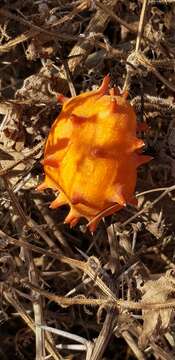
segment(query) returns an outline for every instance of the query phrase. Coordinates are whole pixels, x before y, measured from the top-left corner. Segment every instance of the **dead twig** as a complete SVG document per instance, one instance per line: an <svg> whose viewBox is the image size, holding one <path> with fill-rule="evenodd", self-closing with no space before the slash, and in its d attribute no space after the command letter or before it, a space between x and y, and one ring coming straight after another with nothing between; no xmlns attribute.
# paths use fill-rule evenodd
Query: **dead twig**
<svg viewBox="0 0 175 360"><path fill-rule="evenodd" d="M99 335L95 342L92 354L90 360L99 360L101 359L106 348L108 344L113 333L113 330L117 321L117 314L116 309L115 309L112 308L107 310L107 313L103 326Z"/></svg>
<svg viewBox="0 0 175 360"><path fill-rule="evenodd" d="M15 161L11 164L5 168L1 168L0 171L0 176L3 176L8 174L10 170L11 170L22 162L24 162L35 155L36 154L41 150L44 144L44 141L36 145L33 149L28 151L28 154L24 154L24 155L23 159L20 159Z"/></svg>
<svg viewBox="0 0 175 360"><path fill-rule="evenodd" d="M126 28L131 32L133 33L137 33L137 29L136 29L131 25L129 24L114 13L111 8L110 8L106 5L105 5L102 3L96 0L94 0L96 6L102 10L118 23Z"/></svg>
<svg viewBox="0 0 175 360"><path fill-rule="evenodd" d="M139 216L142 215L142 214L147 212L155 206L153 205L155 205L164 197L170 192L175 190L175 185L169 187L167 187L160 196L156 198L153 202L149 204L139 211L134 215L132 216L122 224L122 227L124 227L134 220Z"/></svg>
<svg viewBox="0 0 175 360"><path fill-rule="evenodd" d="M30 328L35 334L35 324L31 317L28 315L18 299L15 293L14 292L12 293L9 291L4 291L4 296L8 303L10 303L14 308L20 315L20 316L23 320ZM62 360L62 357L60 357L58 352L56 351L55 347L52 343L51 338L49 338L49 334L47 332L47 335L45 341L46 348L49 353L50 354L52 355L54 360Z"/></svg>
<svg viewBox="0 0 175 360"><path fill-rule="evenodd" d="M15 38L9 41L2 45L0 45L0 53L5 53L9 51L13 48L19 44L24 42L28 40L33 37L34 37L39 33L35 31L28 31L19 35Z"/></svg>
<svg viewBox="0 0 175 360"><path fill-rule="evenodd" d="M140 46L143 32L145 16L146 12L146 9L149 2L149 0L144 0L142 6L142 8L139 22L138 31L136 42L135 51L138 52L140 47Z"/></svg>
<svg viewBox="0 0 175 360"><path fill-rule="evenodd" d="M136 342L133 337L130 333L129 331L125 330L123 332L122 330L122 335L124 339L131 349L138 360L146 360L146 358L143 353L139 348Z"/></svg>

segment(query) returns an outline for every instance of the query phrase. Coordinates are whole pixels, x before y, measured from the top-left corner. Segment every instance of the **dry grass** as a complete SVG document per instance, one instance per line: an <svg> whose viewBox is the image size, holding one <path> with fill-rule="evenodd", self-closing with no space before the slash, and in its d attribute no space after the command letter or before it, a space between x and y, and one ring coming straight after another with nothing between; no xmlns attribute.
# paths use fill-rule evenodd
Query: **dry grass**
<svg viewBox="0 0 175 360"><path fill-rule="evenodd" d="M174 212L175 147L174 96L175 88L174 65L175 44L174 40L175 24L175 1L157 0L103 0L47 1L17 0L5 2L0 9L0 70L1 74L0 105L1 122L0 127L0 200L1 204L0 213L0 284L1 288L0 313L0 359L5 360L57 359L113 360L152 359L171 360L175 358L174 311L175 307L174 236L175 229ZM100 83L104 75L110 72L113 83L125 90L129 90L130 100L136 109L138 121L149 124L149 132L140 134L146 143L145 153L152 155L154 160L139 170L136 195L139 202L138 209L129 207L104 220L93 235L88 232L84 223L71 229L62 221L68 209L50 210L48 205L55 195L49 190L41 194L34 190L42 177L41 161L43 150L43 145L53 121L60 110L55 95L61 92L68 96L85 91Z"/></svg>

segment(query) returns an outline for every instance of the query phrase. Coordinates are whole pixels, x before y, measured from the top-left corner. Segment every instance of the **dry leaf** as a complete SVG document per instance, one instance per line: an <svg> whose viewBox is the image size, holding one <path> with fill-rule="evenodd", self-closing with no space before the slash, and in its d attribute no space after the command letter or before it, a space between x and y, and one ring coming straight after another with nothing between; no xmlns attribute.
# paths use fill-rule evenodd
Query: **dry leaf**
<svg viewBox="0 0 175 360"><path fill-rule="evenodd" d="M154 337L154 339L159 336L166 331L169 325L172 315L173 309L169 309L151 310L151 308L148 310L144 310L142 313L144 322L143 325L143 331L140 337L139 341L139 345L143 348L147 346L150 337ZM148 280L142 288L143 295L142 300L143 303L148 302L161 304L166 303L167 299L171 300L170 294L175 291L175 278L173 274L172 270L171 270L157 280Z"/></svg>
<svg viewBox="0 0 175 360"><path fill-rule="evenodd" d="M10 152L6 150L3 146L0 145L0 161L3 160L14 160L13 154L10 154Z"/></svg>

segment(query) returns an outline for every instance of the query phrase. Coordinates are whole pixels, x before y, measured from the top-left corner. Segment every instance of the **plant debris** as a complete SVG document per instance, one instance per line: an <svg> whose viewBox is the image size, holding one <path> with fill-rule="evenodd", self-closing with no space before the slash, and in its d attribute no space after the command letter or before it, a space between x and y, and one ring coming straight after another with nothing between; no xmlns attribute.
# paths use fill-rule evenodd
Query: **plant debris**
<svg viewBox="0 0 175 360"><path fill-rule="evenodd" d="M1 291L0 312L0 359L5 360L61 359L88 360L136 360L171 360L175 358L175 340L174 318L175 312L174 242L175 222L174 218L175 208L174 198L175 190L175 128L174 121L175 107L174 103L175 81L174 71L175 63L175 2L171 0L73 0L25 1L21 0L7 1L3 0L0 9L0 160L0 287ZM51 126L61 109L57 97L60 93L70 97L97 88L108 72L111 78L111 85L129 93L129 99L135 110L140 129L138 135L145 143L144 154L152 156L153 161L139 169L136 191L138 207L129 206L110 216L103 218L93 234L87 229L87 223L84 219L72 229L63 222L69 210L67 206L52 210L48 206L56 195L51 189L39 194L35 189L43 178L41 162L43 158L43 148Z"/></svg>

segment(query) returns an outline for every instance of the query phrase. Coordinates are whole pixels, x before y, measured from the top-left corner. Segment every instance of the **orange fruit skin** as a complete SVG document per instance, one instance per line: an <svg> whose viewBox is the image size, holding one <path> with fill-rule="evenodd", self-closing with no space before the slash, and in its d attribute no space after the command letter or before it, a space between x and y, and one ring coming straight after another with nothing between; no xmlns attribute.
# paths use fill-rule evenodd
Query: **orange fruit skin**
<svg viewBox="0 0 175 360"><path fill-rule="evenodd" d="M135 111L126 98L126 93L120 94L114 89L109 89L110 78L106 75L101 86L98 90L86 92L72 98L68 99L63 96L58 97L63 103L62 111L56 119L52 126L46 143L43 162L45 175L44 183L39 186L39 190L49 187L59 191L58 197L51 203L51 207L55 208L65 204L69 204L70 210L65 222L73 226L79 221L80 217L85 217L90 223L90 229L94 231L101 217L112 213L120 209L128 203L137 204L134 195L137 177L137 167L142 164L150 160L152 158L140 154L140 149L144 146L144 142L136 137L137 124Z"/></svg>

